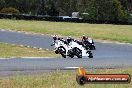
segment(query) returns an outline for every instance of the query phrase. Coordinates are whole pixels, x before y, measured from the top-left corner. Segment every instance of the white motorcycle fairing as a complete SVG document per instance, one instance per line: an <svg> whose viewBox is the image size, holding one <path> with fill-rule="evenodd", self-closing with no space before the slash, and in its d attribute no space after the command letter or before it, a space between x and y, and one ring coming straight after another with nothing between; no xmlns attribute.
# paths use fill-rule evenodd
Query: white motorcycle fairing
<svg viewBox="0 0 132 88"><path fill-rule="evenodd" d="M87 51L83 46L78 44L77 42L71 41L69 44L68 48L71 49L75 48L79 48L82 52L82 57L88 57L89 56L89 52L88 54Z"/></svg>

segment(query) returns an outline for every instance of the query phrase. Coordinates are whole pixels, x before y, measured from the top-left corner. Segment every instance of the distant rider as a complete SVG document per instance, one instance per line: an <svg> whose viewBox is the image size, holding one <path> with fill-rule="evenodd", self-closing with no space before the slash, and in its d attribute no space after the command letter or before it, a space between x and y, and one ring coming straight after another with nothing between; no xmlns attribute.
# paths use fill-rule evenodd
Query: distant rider
<svg viewBox="0 0 132 88"><path fill-rule="evenodd" d="M53 35L53 37L54 43L57 39L57 36L55 35Z"/></svg>
<svg viewBox="0 0 132 88"><path fill-rule="evenodd" d="M84 35L83 35L82 40L82 42L85 42L89 39Z"/></svg>
<svg viewBox="0 0 132 88"><path fill-rule="evenodd" d="M51 45L52 47L55 43L57 39L58 40L56 35L53 35L52 39L53 37L53 44Z"/></svg>

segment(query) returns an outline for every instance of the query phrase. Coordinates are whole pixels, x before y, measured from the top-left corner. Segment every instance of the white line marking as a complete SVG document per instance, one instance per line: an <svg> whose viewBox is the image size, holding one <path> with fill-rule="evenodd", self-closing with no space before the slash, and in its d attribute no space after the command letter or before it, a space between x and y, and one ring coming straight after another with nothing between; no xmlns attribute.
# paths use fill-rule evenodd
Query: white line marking
<svg viewBox="0 0 132 88"><path fill-rule="evenodd" d="M24 45L20 45L20 47L24 47Z"/></svg>
<svg viewBox="0 0 132 88"><path fill-rule="evenodd" d="M0 58L0 60L5 59L18 59L16 58L20 59L18 58L23 59L43 59L47 58L45 59L52 58L56 58L54 57L11 57L9 58Z"/></svg>
<svg viewBox="0 0 132 88"><path fill-rule="evenodd" d="M0 58L0 60L5 59L11 59L9 58Z"/></svg>
<svg viewBox="0 0 132 88"><path fill-rule="evenodd" d="M66 69L78 69L80 67L63 67Z"/></svg>
<svg viewBox="0 0 132 88"><path fill-rule="evenodd" d="M30 48L30 46L26 46L29 48Z"/></svg>
<svg viewBox="0 0 132 88"><path fill-rule="evenodd" d="M39 48L39 50L44 50L41 48Z"/></svg>
<svg viewBox="0 0 132 88"><path fill-rule="evenodd" d="M22 59L45 59L52 58L56 58L54 57L19 57Z"/></svg>

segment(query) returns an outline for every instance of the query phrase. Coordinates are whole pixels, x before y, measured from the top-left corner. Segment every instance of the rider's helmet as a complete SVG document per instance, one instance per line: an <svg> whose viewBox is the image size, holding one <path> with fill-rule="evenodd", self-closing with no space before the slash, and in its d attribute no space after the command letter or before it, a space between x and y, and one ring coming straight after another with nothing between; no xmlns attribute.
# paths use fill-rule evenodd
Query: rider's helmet
<svg viewBox="0 0 132 88"><path fill-rule="evenodd" d="M55 35L53 35L53 39L56 40L57 40L57 36Z"/></svg>
<svg viewBox="0 0 132 88"><path fill-rule="evenodd" d="M86 39L86 37L87 36L83 35L83 39Z"/></svg>
<svg viewBox="0 0 132 88"><path fill-rule="evenodd" d="M58 38L58 40L61 40L61 38Z"/></svg>
<svg viewBox="0 0 132 88"><path fill-rule="evenodd" d="M71 36L67 37L67 41L69 44L72 40L72 39Z"/></svg>

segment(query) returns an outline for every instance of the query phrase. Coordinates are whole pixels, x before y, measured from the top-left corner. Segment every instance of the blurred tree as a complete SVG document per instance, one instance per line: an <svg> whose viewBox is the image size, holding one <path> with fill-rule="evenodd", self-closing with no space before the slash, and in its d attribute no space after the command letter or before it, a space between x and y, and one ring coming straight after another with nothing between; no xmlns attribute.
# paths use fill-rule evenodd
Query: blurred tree
<svg viewBox="0 0 132 88"><path fill-rule="evenodd" d="M127 13L126 11L121 4L119 0L86 0L88 1L83 0L82 1L81 3L83 3L79 6L80 16L84 18L84 19L91 20L98 20L96 21L101 20L105 20L118 21L127 19ZM85 3L83 2L85 1ZM86 14L83 14L84 13Z"/></svg>
<svg viewBox="0 0 132 88"><path fill-rule="evenodd" d="M122 20L127 19L127 14L128 14L132 13L132 0L0 0L0 9L5 8L11 7L15 8L19 10L21 14L29 14L29 13L34 15L49 15L53 16L62 15L66 15L71 16L72 12L80 12L80 16L86 19L93 20ZM82 14L83 13L85 14Z"/></svg>
<svg viewBox="0 0 132 88"><path fill-rule="evenodd" d="M1 13L14 14L20 14L19 10L18 10L14 8L10 7L8 8L4 8L0 10Z"/></svg>

